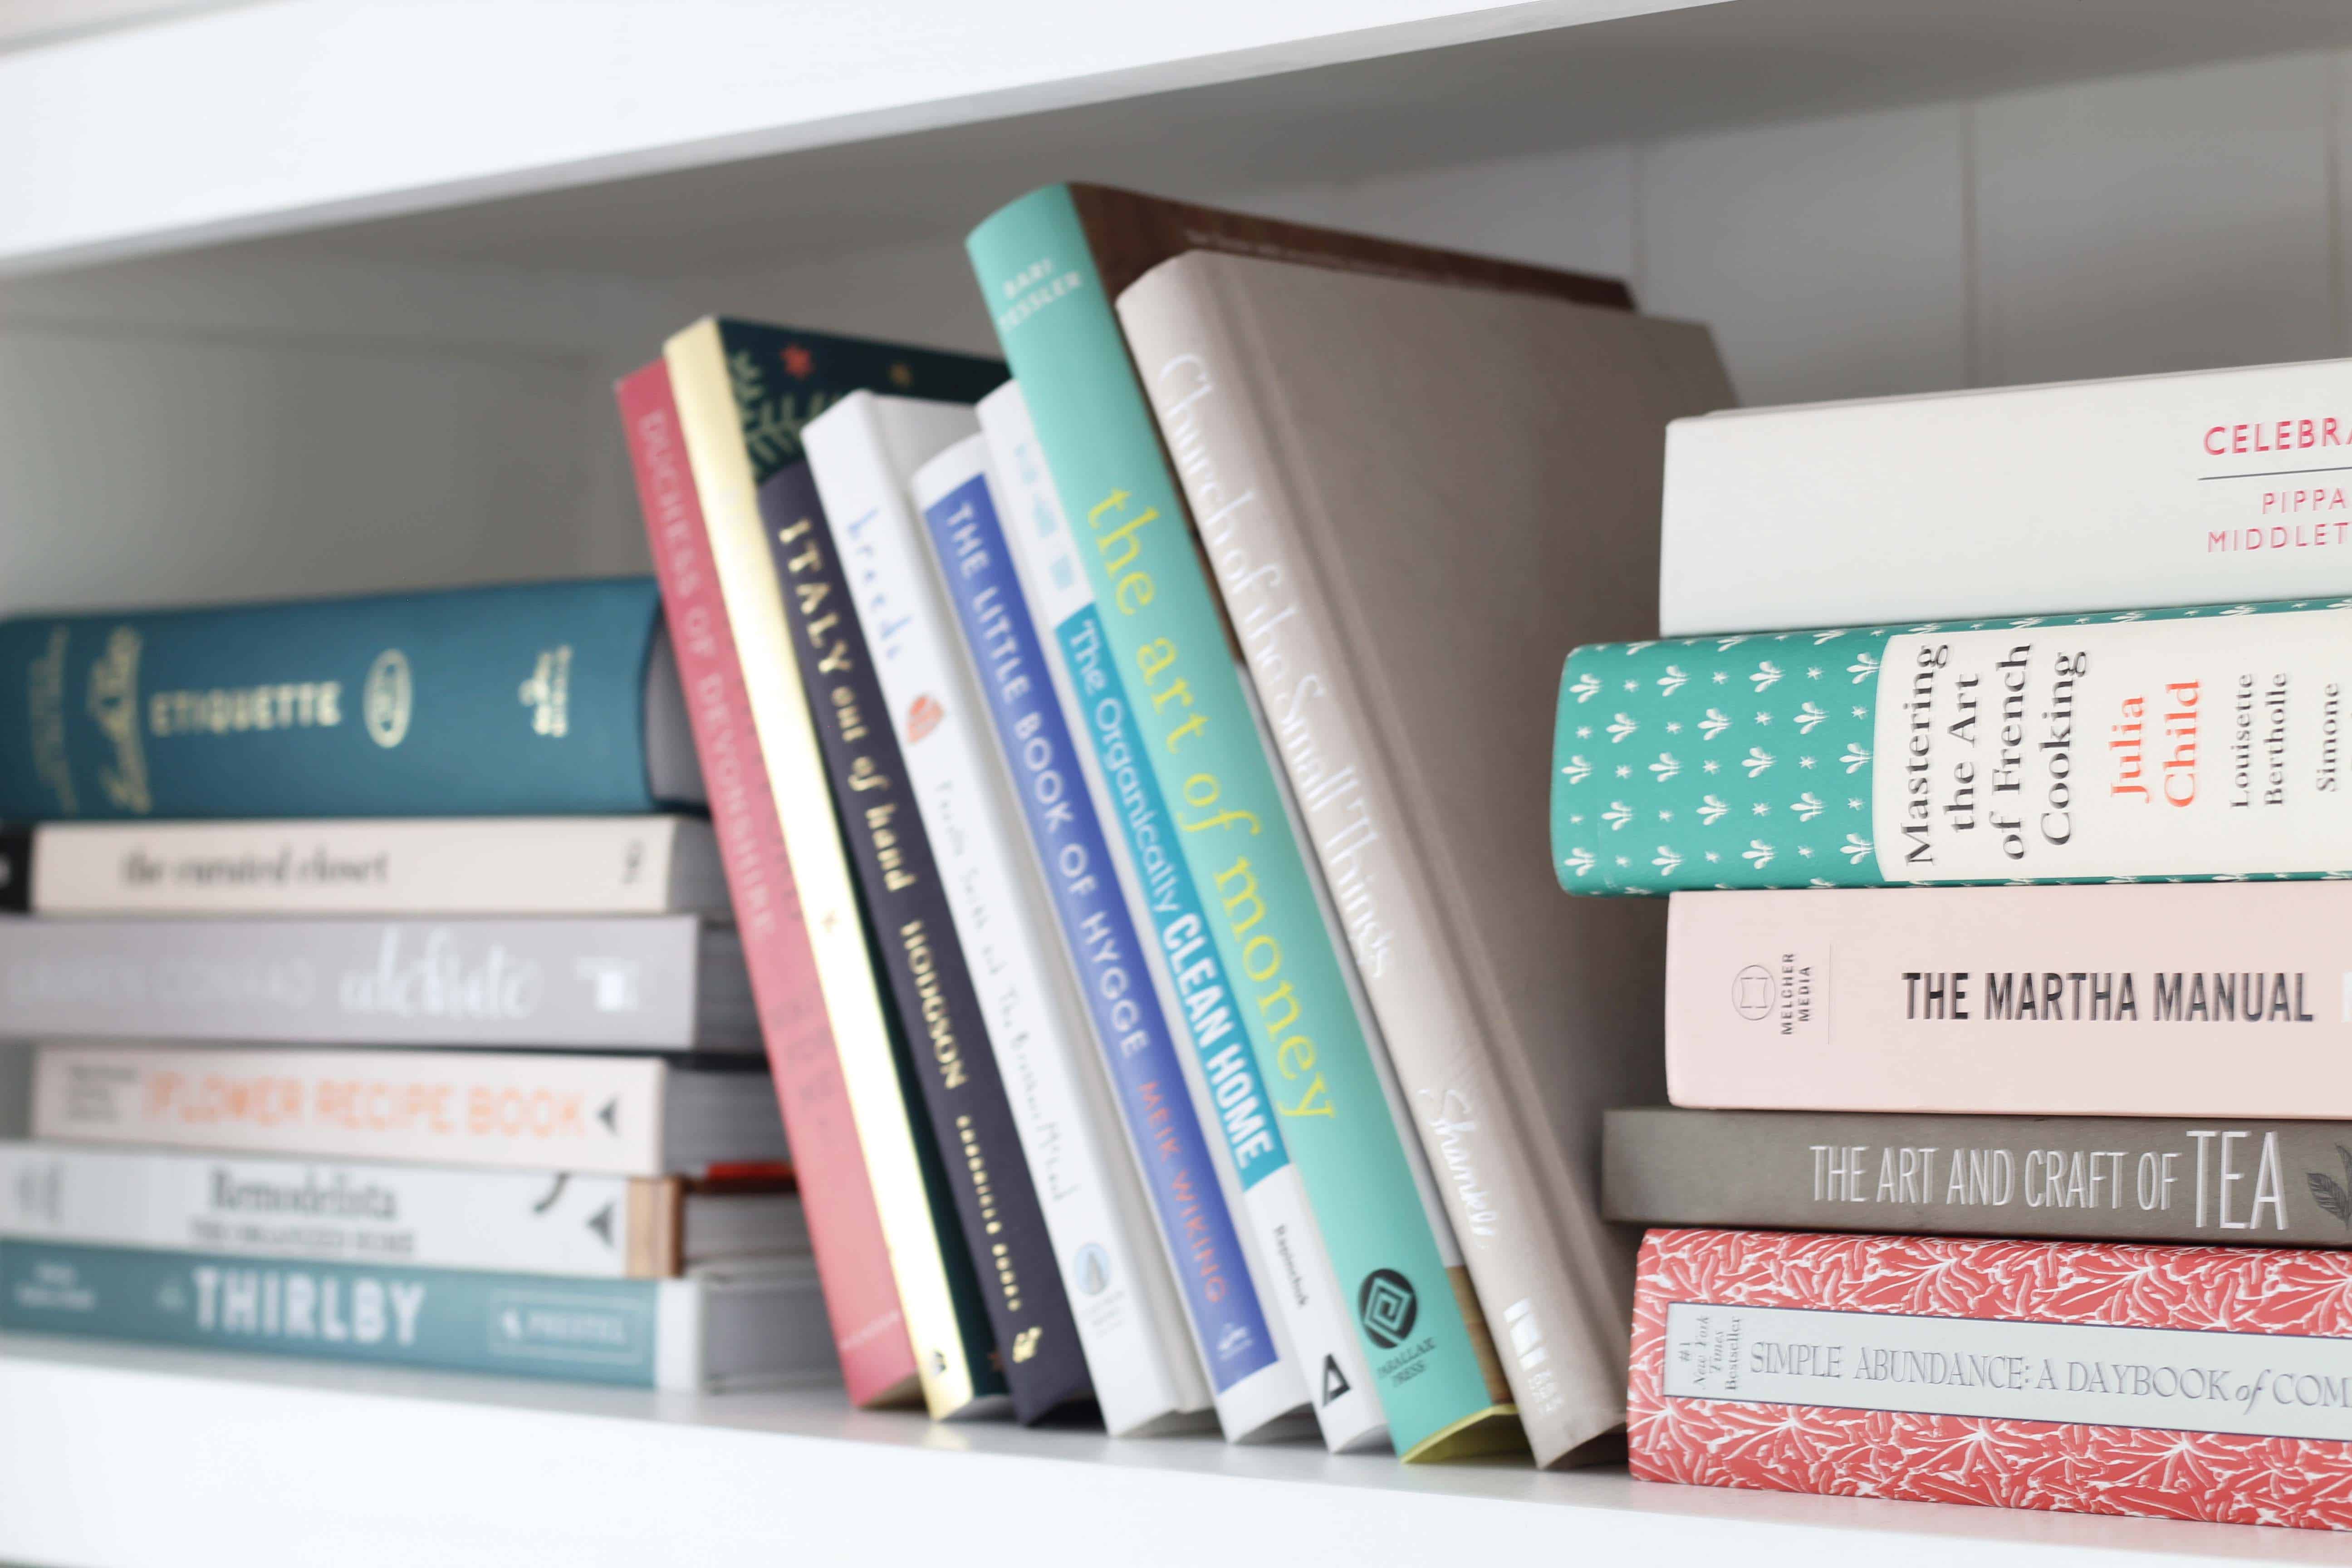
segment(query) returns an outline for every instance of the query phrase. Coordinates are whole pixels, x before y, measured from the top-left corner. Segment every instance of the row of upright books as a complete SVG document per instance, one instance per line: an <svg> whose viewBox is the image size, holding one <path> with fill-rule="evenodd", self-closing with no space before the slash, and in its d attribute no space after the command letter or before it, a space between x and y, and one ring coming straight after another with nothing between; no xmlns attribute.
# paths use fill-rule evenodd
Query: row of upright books
<svg viewBox="0 0 2352 1568"><path fill-rule="evenodd" d="M1664 1027L1670 1107L1608 1112L1604 1184L1611 1215L1647 1225L1633 1346L1629 1440L1636 1475L1685 1482L2335 1529L2352 1528L2352 1081L2343 1068L2352 982L2334 922L2352 913L2352 816L2341 779L2343 694L2352 679L2352 556L2346 555L2348 366L2335 362L1710 416L1672 428L1664 489L1663 639L1580 647L1567 659L1556 714L1551 835L1558 878L1570 892L1671 894Z"/></svg>
<svg viewBox="0 0 2352 1568"><path fill-rule="evenodd" d="M1730 398L1705 331L1638 315L1618 283L1071 185L1032 194L975 231L971 257L1010 363L716 319L687 329L618 391L657 578L173 616L30 619L9 625L0 815L30 822L35 914L0 931L13 1034L37 1037L34 1134L49 1194L6 1223L7 1326L350 1354L348 1335L289 1339L290 1274L240 1266L236 1340L223 1337L222 1254L299 1247L306 1226L194 1226L77 1172L97 1146L299 1156L284 1203L319 1207L375 1178L330 1159L528 1166L552 1211L593 1173L661 1179L710 1208L789 1166L830 1333L770 1302L772 1337L830 1347L855 1402L1031 1419L1093 1405L1116 1434L1216 1427L1236 1442L1292 1435L1422 1459L1517 1448L1548 1465L1605 1451L1622 1419L1631 1239L1599 1217L1597 1110L1654 1080L1655 920L1563 899L1528 846L1542 823L1552 661L1579 637L1643 630L1664 425ZM407 1301L425 1268L511 1370L581 1376L627 1326L580 1305L547 1255L479 1236L368 1290ZM527 894L604 863L590 815L666 823L703 879L701 901L640 914ZM648 1355L609 1376L714 1387L793 1375L796 1357L775 1343L747 1366ZM364 883L377 854L431 858L436 890L307 902L296 885ZM135 864L204 886L190 909L57 891ZM689 1105L765 1120L766 1142L661 1134ZM626 601L634 620L552 624L604 597ZM793 1273L774 1241L738 1272ZM680 1254L671 1268L690 1288L714 1265ZM592 1152L626 1133L636 1164Z"/></svg>

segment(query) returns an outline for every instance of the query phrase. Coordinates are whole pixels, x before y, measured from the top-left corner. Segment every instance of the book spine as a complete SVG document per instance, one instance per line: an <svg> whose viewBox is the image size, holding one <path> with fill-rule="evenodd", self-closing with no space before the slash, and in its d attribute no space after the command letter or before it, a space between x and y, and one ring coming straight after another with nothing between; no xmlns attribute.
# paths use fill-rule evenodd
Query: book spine
<svg viewBox="0 0 2352 1568"><path fill-rule="evenodd" d="M1181 861L1169 851L1175 831L1149 772L1139 764L1141 741L1104 655L1099 620L1017 384L984 398L978 408L1012 521L1004 533L1029 615L1053 645L1045 667L1097 820L1118 825L1106 847L1132 926L1147 937L1137 943L1200 1125L1209 1133L1212 1161L1229 1211L1242 1221L1240 1239L1262 1316L1273 1331L1280 1359L1275 1367L1225 1391L1218 1403L1227 1436L1239 1441L1307 1405L1333 1452L1385 1445L1388 1435L1360 1344L1342 1308L1336 1278L1231 1002L1235 994L1206 938L1206 914ZM1189 954L1181 985L1168 955L1178 950Z"/></svg>
<svg viewBox="0 0 2352 1568"><path fill-rule="evenodd" d="M1643 1110L1606 1113L1602 1178L1610 1217L1643 1224L1958 1235L1996 1235L2162 1243L2236 1243L2321 1247L2352 1247L2352 1123L2332 1122Z"/></svg>
<svg viewBox="0 0 2352 1568"><path fill-rule="evenodd" d="M2352 1389L2343 1341L2352 1336L2352 1253L2273 1249L1664 1229L1644 1239L1637 1285L1628 1424L1636 1478L1695 1484L2331 1529L2351 1524L2336 1500L2352 1476Z"/></svg>
<svg viewBox="0 0 2352 1568"><path fill-rule="evenodd" d="M1694 889L2321 875L2352 869L2352 808L2338 769L2341 693L2352 680L2352 609L2295 602L1602 645L1576 649L1564 670L1556 723L1551 831L1557 877L1570 892L1637 893Z"/></svg>
<svg viewBox="0 0 2352 1568"><path fill-rule="evenodd" d="M853 1404L864 1406L898 1400L918 1386L918 1367L844 1069L826 1010L817 963L779 816L778 797L755 730L745 675L687 458L667 365L657 361L622 381L617 394L729 890L844 1376Z"/></svg>
<svg viewBox="0 0 2352 1568"><path fill-rule="evenodd" d="M707 826L678 816L568 818L350 820L330 822L48 824L38 828L30 902L38 913L86 915L614 915L726 912L675 903L680 871L709 856Z"/></svg>
<svg viewBox="0 0 2352 1568"><path fill-rule="evenodd" d="M550 1279L521 1273L441 1270L393 1262L262 1261L229 1254L89 1247L11 1237L0 1240L0 1329L120 1341L648 1387L660 1385L662 1341L681 1331L664 1318L698 1308L688 1281Z"/></svg>
<svg viewBox="0 0 2352 1568"><path fill-rule="evenodd" d="M2340 463L2352 426L2338 412L2352 389L2352 367L2331 361L1752 412L1681 420L1669 429L1662 518L1661 622L1667 636L2202 603L2216 600L2323 599L2352 592L2352 512ZM1885 503L1901 496L1905 526L1888 530Z"/></svg>
<svg viewBox="0 0 2352 1568"><path fill-rule="evenodd" d="M2352 1118L2352 1092L2335 1066L2352 1047L2336 927L2352 914L2352 888L2335 880L1677 895L1670 906L1665 1026L1669 1092L1676 1104L1702 1107L1971 1113Z"/></svg>
<svg viewBox="0 0 2352 1568"><path fill-rule="evenodd" d="M703 950L733 958L734 940L685 915L618 920L453 921L29 920L0 926L0 984L13 1027L27 1035L486 1047L548 1046L583 1049L756 1049L751 1032L703 1025Z"/></svg>
<svg viewBox="0 0 2352 1568"><path fill-rule="evenodd" d="M878 956L903 1019L922 1028L920 1098L950 1179L952 1194L1018 1418L1031 1420L1087 1391L1085 1357L1034 1180L1024 1165L1013 1113L963 946L960 945L943 878L851 594L845 562L806 463L779 472L761 488L760 503L788 592L795 662L811 710L827 716L820 739L874 928Z"/></svg>
<svg viewBox="0 0 2352 1568"><path fill-rule="evenodd" d="M1492 1306L1470 1321L1512 1348L1497 1363L1539 1465L1551 1465L1622 1421L1622 1364L1571 1363L1588 1310L1564 1258L1536 1226L1547 1200L1514 1131L1510 1093L1487 1055L1494 1034L1456 984L1412 832L1372 743L1376 727L1331 605L1331 586L1274 442L1276 426L1218 302L1202 296L1215 275L1160 268L1122 293L1117 308L1263 706L1274 716L1277 752L1329 896L1338 904L1360 978L1403 1094L1402 1113L1427 1160L1446 1173L1436 1235L1466 1254L1460 1295Z"/></svg>
<svg viewBox="0 0 2352 1568"><path fill-rule="evenodd" d="M346 1159L374 1159L629 1175L667 1174L663 1063L656 1059L525 1054L203 1049L44 1044L34 1054L31 1129L35 1138L72 1142L226 1150ZM782 1138L767 1150L744 1152L744 1159L785 1157Z"/></svg>
<svg viewBox="0 0 2352 1568"><path fill-rule="evenodd" d="M583 1173L217 1156L28 1143L0 1143L0 1234L81 1245L192 1250L245 1258L276 1258L608 1279L673 1276L679 1270L675 1228L650 1226L655 1198L676 1202L675 1182Z"/></svg>
<svg viewBox="0 0 2352 1568"><path fill-rule="evenodd" d="M625 579L164 613L26 618L0 624L0 816L19 819L643 813L656 807L647 774L646 705L648 658L659 626L659 600L650 579Z"/></svg>
<svg viewBox="0 0 2352 1568"><path fill-rule="evenodd" d="M791 894L811 950L817 985L929 1413L936 1418L978 1410L1003 1392L989 1364L987 1336L962 1307L974 1289L936 1157L914 1121L915 1066L880 994L814 721L798 678L782 591L757 506L756 480L721 324L708 321L669 340L664 355L727 630L734 645L755 742L789 865ZM766 881L781 910L784 883Z"/></svg>
<svg viewBox="0 0 2352 1568"><path fill-rule="evenodd" d="M1329 933L1193 542L1180 496L1066 188L1051 187L997 213L967 243L1069 519L1086 530L1078 552L1093 585L1116 664L1137 678L1132 704L1163 796L1184 803L1177 818L1181 852L1197 885L1215 890L1210 934L1228 973L1247 977L1239 1008L1341 1281L1349 1289L1395 1447L1404 1458L1436 1458L1488 1431L1496 1414L1473 1331L1464 1314ZM1051 280L1041 288L1022 285L1042 264Z"/></svg>
<svg viewBox="0 0 2352 1568"><path fill-rule="evenodd" d="M1178 1387L1204 1366L1216 1396L1281 1365L1279 1348L1263 1313L1159 999L1142 965L1143 952L1048 671L1047 661L1016 577L987 469L985 437L973 437L918 476L918 495L1021 807L1093 1028L1092 1043L1118 1096L1117 1118L1124 1123L1182 1300L1168 1302L1169 1316L1190 1322L1191 1342L1179 1331L1169 1352Z"/></svg>

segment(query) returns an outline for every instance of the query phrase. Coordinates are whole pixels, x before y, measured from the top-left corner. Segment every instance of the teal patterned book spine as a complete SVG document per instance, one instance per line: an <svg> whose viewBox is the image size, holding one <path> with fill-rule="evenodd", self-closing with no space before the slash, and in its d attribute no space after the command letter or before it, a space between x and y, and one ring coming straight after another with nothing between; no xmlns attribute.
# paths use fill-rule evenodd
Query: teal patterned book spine
<svg viewBox="0 0 2352 1568"><path fill-rule="evenodd" d="M1056 185L1032 194L992 215L966 244L1031 415L1102 616L1107 637L1192 879L1210 906L1212 942L1227 973L1244 978L1239 1012L1361 1336L1398 1453L1408 1458L1437 1457L1477 1437L1497 1415L1474 1333L1440 1249L1297 837L1177 487L1069 188Z"/></svg>
<svg viewBox="0 0 2352 1568"><path fill-rule="evenodd" d="M2343 777L2345 694L2352 691L2352 601L2341 598L1732 636L1582 647L1568 657L1557 709L1550 822L1555 874L1571 893L1651 894L1680 889L2313 877L2352 874L2352 795Z"/></svg>
<svg viewBox="0 0 2352 1568"><path fill-rule="evenodd" d="M0 1238L0 1329L177 1346L655 1387L666 1281L567 1279L400 1267L234 1258L174 1251L78 1246ZM680 1293L671 1310L690 1305Z"/></svg>
<svg viewBox="0 0 2352 1568"><path fill-rule="evenodd" d="M647 763L646 670L661 614L654 580L631 577L159 612L22 617L0 623L0 817L15 820L633 813L656 807Z"/></svg>

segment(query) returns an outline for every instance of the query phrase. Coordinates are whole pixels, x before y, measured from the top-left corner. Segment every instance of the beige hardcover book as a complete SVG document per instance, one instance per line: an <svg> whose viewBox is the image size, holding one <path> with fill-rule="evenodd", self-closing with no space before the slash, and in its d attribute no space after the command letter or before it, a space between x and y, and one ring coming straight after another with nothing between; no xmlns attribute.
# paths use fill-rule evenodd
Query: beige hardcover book
<svg viewBox="0 0 2352 1568"><path fill-rule="evenodd" d="M667 340L664 352L720 589L743 672L753 726L767 768L828 1016L929 1411L935 1418L985 1413L1003 1402L982 1385L985 1350L967 1342L960 1325L940 1230L934 1224L911 1121L827 783L814 725L796 671L779 579L761 517L719 323L709 318Z"/></svg>
<svg viewBox="0 0 2352 1568"><path fill-rule="evenodd" d="M1661 458L1665 421L1730 404L1732 394L1704 328L1552 300L1195 251L1156 267L1119 297L1118 311L1338 913L1539 1463L1590 1458L1623 1418L1633 1238L1602 1224L1597 1197L1601 1110L1659 1094L1662 910L1562 897L1546 860L1550 721L1560 660L1579 642L1649 636L1654 617Z"/></svg>

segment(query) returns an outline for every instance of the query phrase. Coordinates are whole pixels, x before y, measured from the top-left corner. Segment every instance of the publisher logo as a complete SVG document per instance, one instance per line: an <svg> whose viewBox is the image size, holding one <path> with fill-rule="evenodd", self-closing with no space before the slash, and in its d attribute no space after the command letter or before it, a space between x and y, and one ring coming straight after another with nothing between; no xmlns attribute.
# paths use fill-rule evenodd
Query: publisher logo
<svg viewBox="0 0 2352 1568"><path fill-rule="evenodd" d="M385 750L398 746L407 732L412 713L413 689L410 665L403 653L395 648L383 650L372 664L363 687L362 716L369 737Z"/></svg>
<svg viewBox="0 0 2352 1568"><path fill-rule="evenodd" d="M1394 1270L1381 1268L1364 1279L1359 1294L1359 1316L1367 1336L1381 1349L1393 1349L1410 1334L1417 1318L1417 1296L1409 1279Z"/></svg>
<svg viewBox="0 0 2352 1568"><path fill-rule="evenodd" d="M1773 1005L1775 987L1771 973L1763 966L1751 964L1740 970L1735 977L1732 990L1733 1005L1739 1016L1749 1021L1762 1020L1769 1015Z"/></svg>

